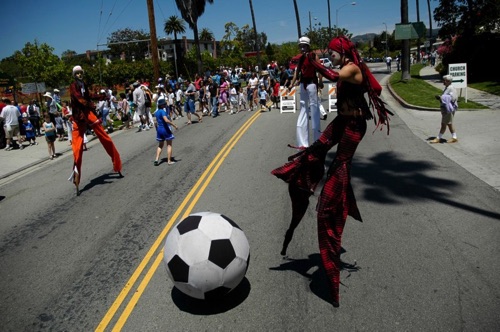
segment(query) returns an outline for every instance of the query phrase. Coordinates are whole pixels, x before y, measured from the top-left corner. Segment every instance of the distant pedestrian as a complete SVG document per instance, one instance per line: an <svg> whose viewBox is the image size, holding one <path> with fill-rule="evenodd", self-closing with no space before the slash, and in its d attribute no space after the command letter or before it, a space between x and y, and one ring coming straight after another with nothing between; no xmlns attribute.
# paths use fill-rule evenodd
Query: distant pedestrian
<svg viewBox="0 0 500 332"><path fill-rule="evenodd" d="M392 66L391 68L392 61L392 57L388 56L387 55L386 60L387 69L390 73L392 70Z"/></svg>
<svg viewBox="0 0 500 332"><path fill-rule="evenodd" d="M439 132L438 137L430 141L430 144L441 143L442 139L447 127L450 131L453 137L446 142L450 143L454 143L458 142L457 135L453 123L455 113L458 108L457 100L458 100L457 92L455 88L452 83L453 77L450 75L444 75L443 78L443 84L446 85L442 95L437 95L434 97L440 101L440 107L442 116L441 119L441 127Z"/></svg>
<svg viewBox="0 0 500 332"><path fill-rule="evenodd" d="M70 146L72 142L72 140L73 122L71 110L69 106L67 101L63 101L61 106L63 106L61 110L63 119L65 119L67 126L67 135L69 143Z"/></svg>
<svg viewBox="0 0 500 332"><path fill-rule="evenodd" d="M184 94L186 97L184 108L185 112L187 115L188 120L187 124L189 125L192 123L191 118L193 114L197 116L198 118L198 123L202 123L202 118L196 111L195 107L196 89L193 83L190 79L186 79L186 84L188 84L188 86Z"/></svg>
<svg viewBox="0 0 500 332"><path fill-rule="evenodd" d="M171 127L177 129L176 125L169 117L169 113L167 110L167 101L164 99L160 99L158 102L158 109L155 113L156 121L156 125L157 135L156 140L158 141L158 145L154 165L158 166L160 162L159 158L165 142L166 140L167 146L167 163L170 165L176 162L172 159L172 140L175 138L172 132Z"/></svg>
<svg viewBox="0 0 500 332"><path fill-rule="evenodd" d="M140 82L134 82L133 85L134 88L133 93L133 103L136 114L140 117L140 124L138 130L139 133L143 130L150 130L147 126L148 121L146 119L147 114L146 113L146 99L144 90L140 86Z"/></svg>
<svg viewBox="0 0 500 332"><path fill-rule="evenodd" d="M36 141L36 137L34 127L31 123L27 115L28 114L22 116L22 125L24 128L26 136L26 140L29 144L30 146L39 144Z"/></svg>
<svg viewBox="0 0 500 332"><path fill-rule="evenodd" d="M260 108L260 111L263 111L267 109L270 111L271 111L270 106L269 109L267 106L267 105L268 94L264 84L260 84L258 92Z"/></svg>
<svg viewBox="0 0 500 332"><path fill-rule="evenodd" d="M20 131L19 130L19 118L21 114L18 108L11 104L11 100L6 98L2 101L6 104L1 111L0 116L4 121L4 128L6 140L6 145L5 150L9 151L13 149L14 143L13 137L17 136L19 145L22 150Z"/></svg>
<svg viewBox="0 0 500 332"><path fill-rule="evenodd" d="M34 127L35 135L37 136L41 136L40 127L40 110L36 103L36 100L31 100L28 106L27 111L29 115L29 120L33 126Z"/></svg>
<svg viewBox="0 0 500 332"><path fill-rule="evenodd" d="M46 104L51 121L55 126L55 115L57 111L58 110L56 101L55 100L50 92L47 92L43 95L46 99Z"/></svg>
<svg viewBox="0 0 500 332"><path fill-rule="evenodd" d="M50 115L46 114L44 118L45 120L42 126L44 130L46 142L47 142L49 157L51 160L56 157L55 146L54 141L55 143L56 137L56 129L55 124L51 122Z"/></svg>
<svg viewBox="0 0 500 332"><path fill-rule="evenodd" d="M230 95L229 99L230 105L230 114L235 114L239 112L238 95L238 93L236 87L235 87L232 82L230 85Z"/></svg>
<svg viewBox="0 0 500 332"><path fill-rule="evenodd" d="M60 112L57 112L55 115L56 134L57 134L58 141L63 141L65 132L64 129L64 122Z"/></svg>

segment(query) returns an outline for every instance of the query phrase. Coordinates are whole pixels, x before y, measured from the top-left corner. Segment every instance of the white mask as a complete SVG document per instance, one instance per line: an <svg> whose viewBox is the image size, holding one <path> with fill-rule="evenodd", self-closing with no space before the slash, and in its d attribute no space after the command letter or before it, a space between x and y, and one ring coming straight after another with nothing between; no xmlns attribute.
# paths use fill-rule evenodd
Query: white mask
<svg viewBox="0 0 500 332"><path fill-rule="evenodd" d="M341 65L342 57L338 52L331 50L329 50L330 58L331 61L333 66L337 66Z"/></svg>

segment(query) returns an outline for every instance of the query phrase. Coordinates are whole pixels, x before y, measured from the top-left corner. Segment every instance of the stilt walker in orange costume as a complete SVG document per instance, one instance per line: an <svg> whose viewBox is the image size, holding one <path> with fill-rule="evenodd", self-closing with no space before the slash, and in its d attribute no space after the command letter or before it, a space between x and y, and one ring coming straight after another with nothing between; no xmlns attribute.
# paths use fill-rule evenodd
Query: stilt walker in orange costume
<svg viewBox="0 0 500 332"><path fill-rule="evenodd" d="M84 72L81 66L76 66L72 69L75 80L70 86L70 93L73 121L72 144L74 159L73 171L69 179L76 185L76 195L80 195L79 188L83 152L84 134L88 127L92 128L95 134L112 160L114 172L118 172L122 178L121 170L122 166L120 156L112 140L101 125L101 121L95 113L95 106L91 99L99 99L100 97L96 95L91 95L89 91L85 86L83 79Z"/></svg>

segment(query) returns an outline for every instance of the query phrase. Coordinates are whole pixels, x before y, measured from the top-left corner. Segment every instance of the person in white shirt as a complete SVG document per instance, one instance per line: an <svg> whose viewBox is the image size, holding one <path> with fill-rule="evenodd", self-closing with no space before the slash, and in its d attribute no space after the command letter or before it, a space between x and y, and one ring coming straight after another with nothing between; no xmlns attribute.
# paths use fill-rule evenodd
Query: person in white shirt
<svg viewBox="0 0 500 332"><path fill-rule="evenodd" d="M249 111L253 110L254 102L257 96L256 97L258 82L259 84L259 79L257 78L255 73L252 73L252 75L248 82L247 97L249 104Z"/></svg>
<svg viewBox="0 0 500 332"><path fill-rule="evenodd" d="M2 110L0 114L0 118L4 119L4 128L6 140L6 145L5 150L9 151L13 149L11 143L13 143L13 137L17 135L18 143L22 142L19 129L19 117L21 117L21 113L17 107L12 105L10 99L5 98L4 101L6 105ZM20 144L20 149L22 149L22 145Z"/></svg>
<svg viewBox="0 0 500 332"><path fill-rule="evenodd" d="M446 85L442 95L436 95L435 98L439 100L441 104L441 108L440 106L442 116L441 121L441 127L439 132L438 137L430 141L430 144L441 143L442 139L447 127L452 134L452 138L447 141L447 143L454 143L458 142L456 131L453 124L453 121L455 113L458 108L458 104L457 101L458 97L456 89L452 84L453 76L449 75L445 75L443 78L443 84Z"/></svg>
<svg viewBox="0 0 500 332"><path fill-rule="evenodd" d="M238 93L235 86L231 83L230 86L230 114L235 114L239 112L238 97ZM235 110L236 107L236 112Z"/></svg>

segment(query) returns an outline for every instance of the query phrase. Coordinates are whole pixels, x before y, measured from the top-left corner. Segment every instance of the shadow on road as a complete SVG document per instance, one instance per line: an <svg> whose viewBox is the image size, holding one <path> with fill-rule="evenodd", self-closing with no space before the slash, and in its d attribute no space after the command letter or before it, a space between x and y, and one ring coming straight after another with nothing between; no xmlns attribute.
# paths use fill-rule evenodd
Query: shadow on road
<svg viewBox="0 0 500 332"><path fill-rule="evenodd" d="M93 179L81 189L80 190L80 194L91 189L96 186L101 185L112 183L113 182L108 180L123 178L122 177L119 173L108 173Z"/></svg>
<svg viewBox="0 0 500 332"><path fill-rule="evenodd" d="M176 288L172 288L171 296L174 303L180 310L197 315L211 315L218 314L229 311L244 302L244 301L249 295L251 288L250 284L247 278L245 277L238 286L226 295L212 301L196 299L186 295Z"/></svg>
<svg viewBox="0 0 500 332"><path fill-rule="evenodd" d="M463 187L463 183L447 178L443 178L430 176L426 172L437 168L437 165L428 161L409 161L399 158L394 152L383 152L375 155L369 159L369 162L359 162L355 161L352 166L352 170L351 174L353 178L361 179L366 187L360 196L359 190L354 189L358 198L382 204L398 204L407 203L407 201L434 201L467 211L498 220L500 219L500 214L496 212L483 209L466 203L466 202L454 200L454 194Z"/></svg>
<svg viewBox="0 0 500 332"><path fill-rule="evenodd" d="M277 271L294 271L307 278L310 280L310 288L311 292L326 302L331 304L333 303L329 286L329 282L327 278L326 272L323 267L319 252L308 256L308 258L302 259L285 258L285 263L281 264L277 267L271 267L270 270ZM351 272L356 272L361 269L361 268L353 264L342 262L341 271L348 273L347 278ZM340 278L343 279L344 275Z"/></svg>

